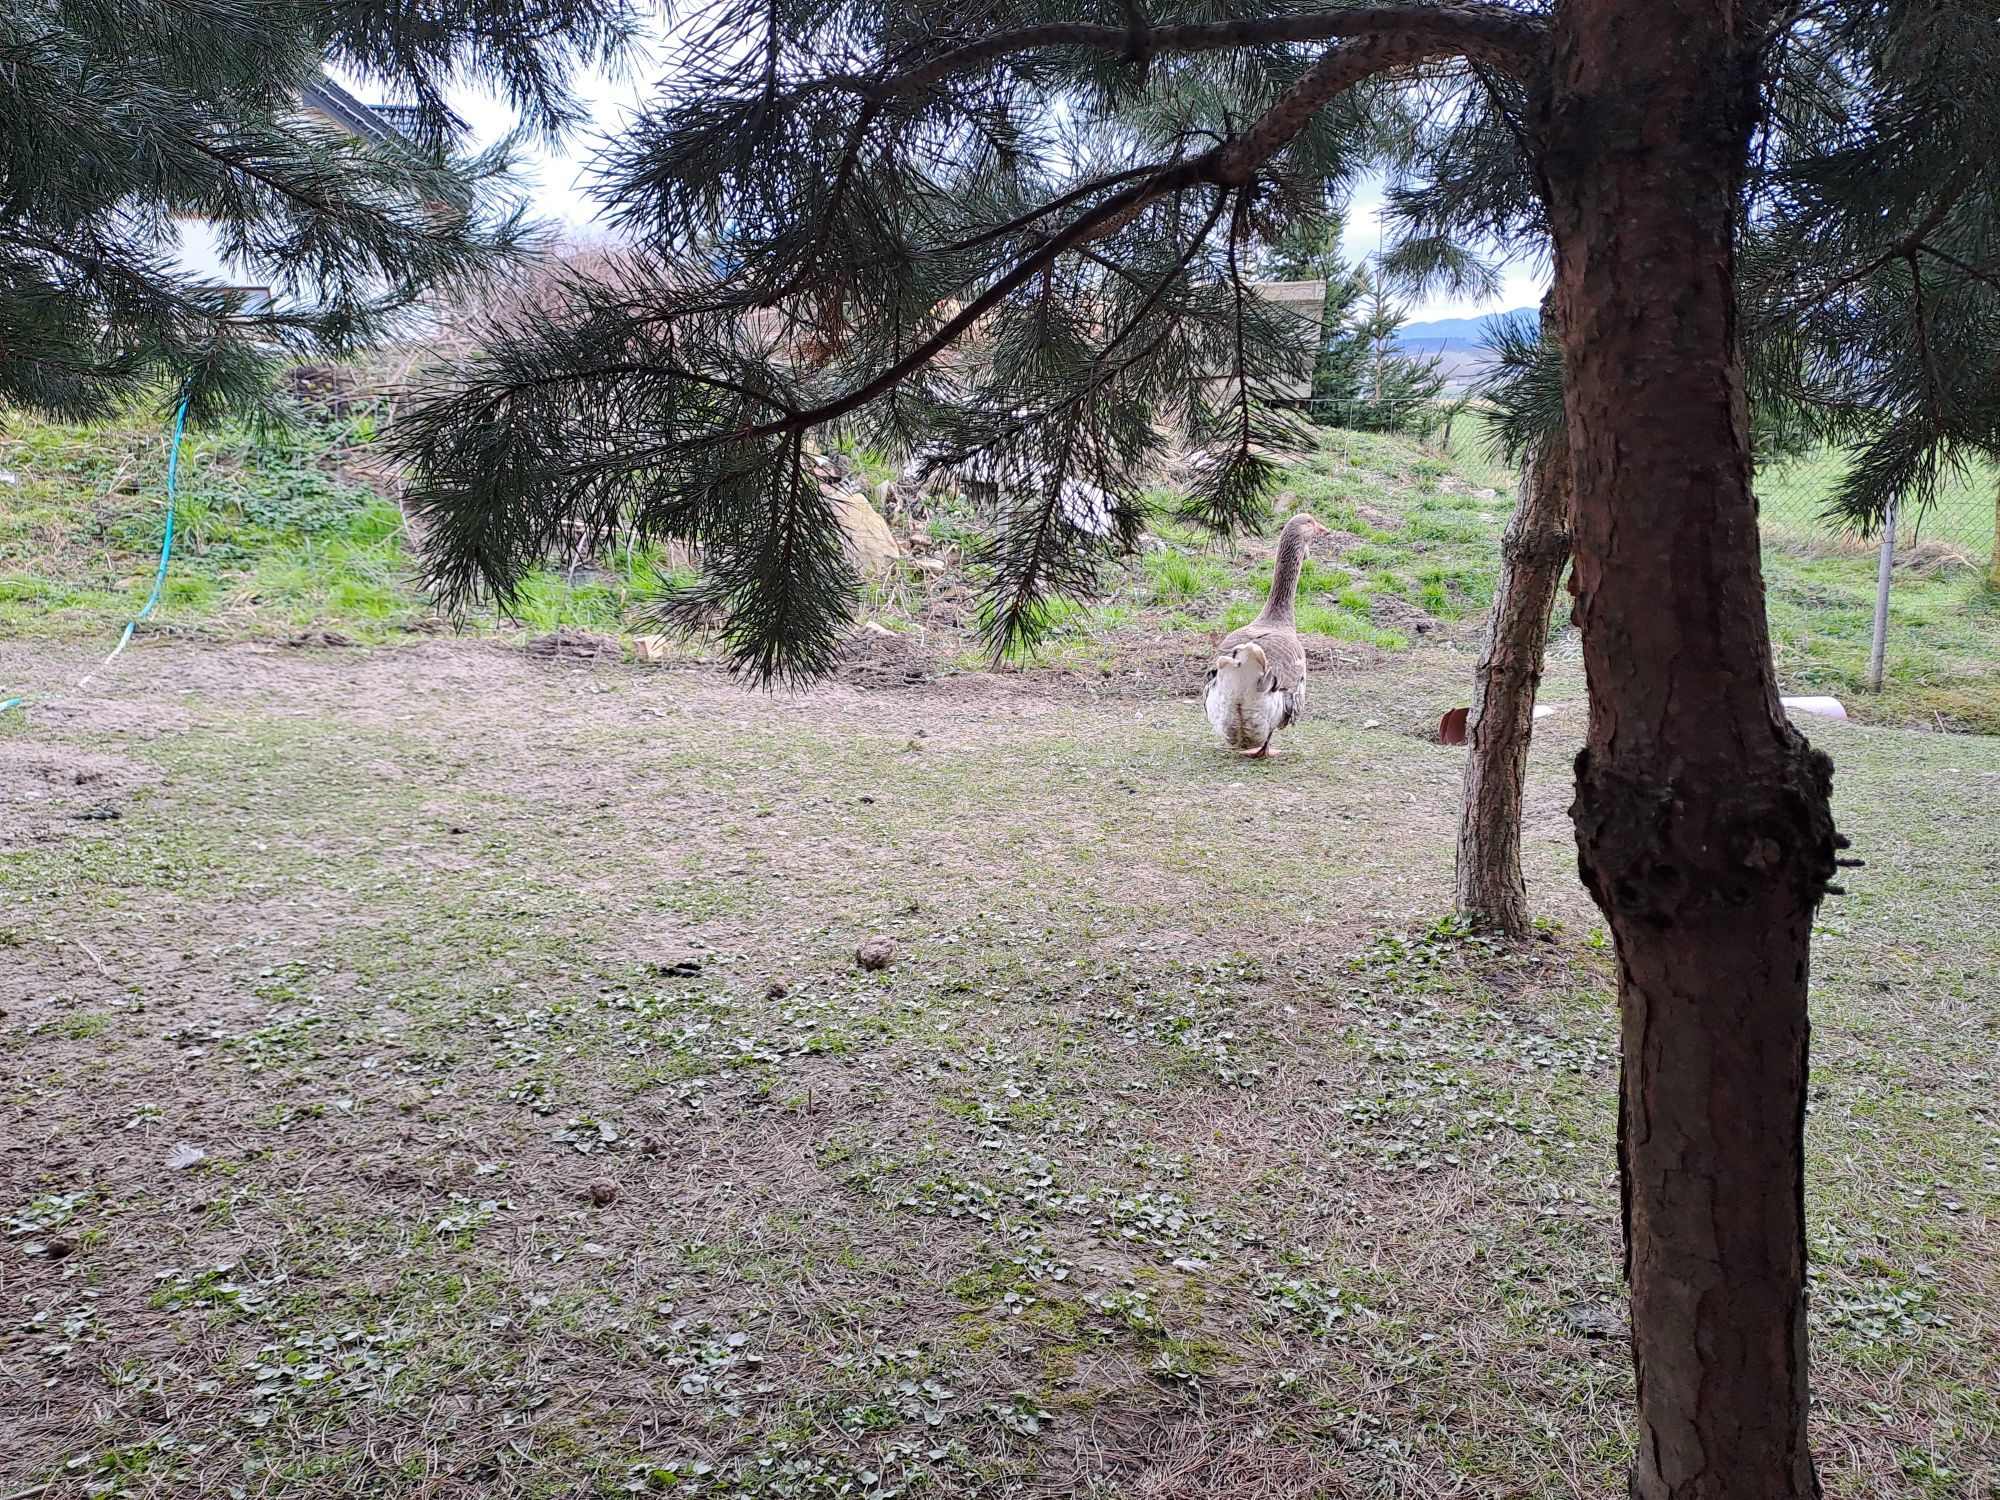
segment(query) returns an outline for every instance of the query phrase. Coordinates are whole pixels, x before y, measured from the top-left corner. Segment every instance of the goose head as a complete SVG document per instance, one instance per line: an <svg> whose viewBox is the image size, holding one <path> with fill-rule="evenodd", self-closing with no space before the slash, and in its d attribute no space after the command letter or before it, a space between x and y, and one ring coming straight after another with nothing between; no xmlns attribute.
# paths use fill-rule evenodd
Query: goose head
<svg viewBox="0 0 2000 1500"><path fill-rule="evenodd" d="M1268 656L1261 645L1252 641L1239 643L1217 657L1214 666L1218 677L1252 676L1261 678L1269 669Z"/></svg>

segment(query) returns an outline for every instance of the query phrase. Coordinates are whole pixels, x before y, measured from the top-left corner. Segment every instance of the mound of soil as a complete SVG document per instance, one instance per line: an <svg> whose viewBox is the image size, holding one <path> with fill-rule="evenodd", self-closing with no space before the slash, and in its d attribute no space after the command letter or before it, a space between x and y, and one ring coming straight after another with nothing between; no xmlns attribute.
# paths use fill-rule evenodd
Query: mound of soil
<svg viewBox="0 0 2000 1500"><path fill-rule="evenodd" d="M285 646L296 649L327 649L350 648L357 644L355 640L337 631L321 628L309 628L298 632L281 643Z"/></svg>
<svg viewBox="0 0 2000 1500"><path fill-rule="evenodd" d="M1899 552L1894 559L1897 568L1934 576L1944 576L1958 570L1974 568L1978 564L1963 550L1949 543L1933 539L1925 539Z"/></svg>
<svg viewBox="0 0 2000 1500"><path fill-rule="evenodd" d="M532 658L547 660L565 660L586 662L623 660L623 646L615 639L565 627L553 632L532 638L522 648L524 654Z"/></svg>
<svg viewBox="0 0 2000 1500"><path fill-rule="evenodd" d="M1395 630L1412 637L1426 636L1441 630L1441 623L1414 602L1394 594L1376 593L1369 598L1369 616L1371 623L1382 629Z"/></svg>
<svg viewBox="0 0 2000 1500"><path fill-rule="evenodd" d="M836 673L837 680L864 688L892 688L917 686L934 680L937 674L937 656L914 638L890 632L864 629L849 640L843 660Z"/></svg>

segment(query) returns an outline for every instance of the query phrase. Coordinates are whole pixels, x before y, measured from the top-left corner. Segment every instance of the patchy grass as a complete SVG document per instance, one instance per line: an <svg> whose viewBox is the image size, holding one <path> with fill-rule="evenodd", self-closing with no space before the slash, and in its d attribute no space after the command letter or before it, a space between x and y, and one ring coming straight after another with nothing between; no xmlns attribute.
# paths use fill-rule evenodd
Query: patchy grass
<svg viewBox="0 0 2000 1500"><path fill-rule="evenodd" d="M1878 696L1866 689L1876 593L1876 550L1843 547L1787 535L1767 550L1768 611L1781 675L1789 687L1802 692L1835 694L1866 720L2000 735L2000 598L1975 568L1923 559L1898 567L1892 583L1884 691Z"/></svg>
<svg viewBox="0 0 2000 1500"><path fill-rule="evenodd" d="M235 426L188 436L182 457L172 566L147 632L255 639L319 628L373 643L439 626L412 562L391 479L373 457L374 419L365 416L271 431ZM153 583L165 521L164 484L168 433L151 411L135 410L112 422L80 426L43 423L14 412L0 417L0 466L13 480L0 486L0 633L55 638L117 631L142 606ZM540 572L526 581L516 623L531 629L620 627L658 558L642 552L574 572ZM491 629L495 621L483 616L469 622L474 630Z"/></svg>
<svg viewBox="0 0 2000 1500"><path fill-rule="evenodd" d="M31 708L0 720L0 1134L12 1419L0 1431L0 1490L50 1494L984 1496L1608 1495L1630 1442L1612 1155L1616 1036L1603 935L1577 889L1562 809L1576 721L1549 719L1535 749L1526 860L1549 941L1507 950L1436 918L1451 860L1458 753L1357 722L1378 703L1433 697L1465 670L1458 652L1418 647L1330 679L1332 701L1269 767L1214 753L1193 710L1135 690L1105 701L1051 673L765 697L699 673L538 665L488 642L331 655L143 642L93 697L67 691L90 653L48 642L0 647ZM2000 747L1988 740L1828 724L1843 825L1868 863L1823 915L1816 962L1810 1180L1817 1439L1830 1494L1979 1496L2000 1484L1999 1120L1992 1104L2000 993ZM886 972L861 973L850 955L869 934L898 945Z"/></svg>
<svg viewBox="0 0 2000 1500"><path fill-rule="evenodd" d="M418 582L390 480L375 457L373 419L363 416L274 434L234 428L192 438L186 458L180 541L161 608L141 633L256 640L328 631L371 644L440 629ZM1298 619L1316 666L1356 668L1441 641L1472 651L1498 579L1498 542L1514 498L1511 477L1491 461L1476 421L1460 419L1444 452L1389 435L1323 431L1317 450L1291 465L1275 510L1309 509L1331 527L1302 575ZM1869 722L2000 733L2000 605L1973 557L1933 542L1909 554L1894 591L1888 692L1864 691L1875 582L1873 549L1773 522L1766 561L1774 645L1787 689L1837 695ZM19 482L0 486L0 632L40 638L111 637L144 601L158 553L165 437L153 415L141 411L110 425L68 428L10 415L0 429L0 466ZM1184 691L1198 685L1202 643L1251 619L1270 585L1273 546L1267 537L1225 542L1167 521L1174 496L1151 496L1161 517L1141 554L1106 573L1098 598L1051 603L1049 639L1029 664L1112 678L1139 672ZM976 561L986 522L977 507L936 499L919 516L911 563L865 589L868 616L919 645L931 668L977 671L987 664L976 595L986 577ZM638 625L641 600L665 572L665 557L642 548L529 578L514 622L475 615L468 630L571 628L614 636ZM889 473L877 455L853 454L870 484ZM1575 654L1574 634L1558 626L1557 655ZM1789 484L1827 484L1824 463Z"/></svg>
<svg viewBox="0 0 2000 1500"><path fill-rule="evenodd" d="M1461 426L1448 458L1388 436L1332 433L1290 472L1288 499L1334 527L1301 580L1316 713L1274 767L1219 756L1185 704L1212 635L1247 620L1270 581L1270 541L1222 544L1166 523L1094 601L1058 604L1041 670L975 676L978 514L951 504L921 516L924 559L869 589L877 621L833 686L807 698L747 695L702 672L535 664L493 642L420 640L432 625L362 424L199 437L188 460L184 537L159 628L86 696L71 686L145 596L159 539L162 435L148 418L82 430L8 420L1 446L0 678L29 702L0 718L0 1261L11 1296L0 1347L19 1396L0 1435L0 1494L959 1496L1604 1495L1629 1443L1611 1136L1616 1037L1604 935L1577 889L1564 808L1577 716L1545 720L1535 747L1526 854L1548 941L1507 951L1437 918L1452 861L1458 754L1410 735L1462 696L1512 491ZM1995 727L2000 614L1973 571L1927 552L1898 575L1891 693L1860 699L1873 553L1772 532L1771 622L1786 683L1928 731L1815 724L1837 761L1841 820L1865 859L1817 935L1810 1181L1817 1438L1831 1494L1980 1497L2000 1486L2000 1291L1989 1250L2000 1201L2000 932L1990 893L2000 846L2000 743L1934 731ZM530 581L526 622L619 631L655 558L637 554ZM327 655L269 649L309 628L403 649ZM1558 632L1547 697L1580 699L1573 635ZM898 944L889 970L863 974L850 955L871 934Z"/></svg>

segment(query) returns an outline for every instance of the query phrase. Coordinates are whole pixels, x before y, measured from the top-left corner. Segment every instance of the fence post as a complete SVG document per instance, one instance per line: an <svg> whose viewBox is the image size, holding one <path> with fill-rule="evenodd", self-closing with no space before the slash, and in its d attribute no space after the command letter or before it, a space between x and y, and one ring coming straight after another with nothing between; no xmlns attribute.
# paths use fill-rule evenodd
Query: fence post
<svg viewBox="0 0 2000 1500"><path fill-rule="evenodd" d="M1869 670L1867 684L1870 691L1879 693L1883 689L1888 614L1898 519L1899 497L1891 495L1883 522Z"/></svg>

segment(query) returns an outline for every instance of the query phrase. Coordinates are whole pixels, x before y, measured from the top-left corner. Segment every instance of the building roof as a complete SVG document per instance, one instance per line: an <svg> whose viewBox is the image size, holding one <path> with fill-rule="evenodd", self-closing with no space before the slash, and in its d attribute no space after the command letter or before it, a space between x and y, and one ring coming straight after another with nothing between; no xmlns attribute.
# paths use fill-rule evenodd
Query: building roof
<svg viewBox="0 0 2000 1500"><path fill-rule="evenodd" d="M1251 284L1251 290L1264 299L1290 309L1317 325L1321 318L1326 296L1327 284L1324 279L1255 282Z"/></svg>
<svg viewBox="0 0 2000 1500"><path fill-rule="evenodd" d="M412 104L380 104L371 107L374 114L391 128L407 139L417 140L425 127L425 112L420 106Z"/></svg>
<svg viewBox="0 0 2000 1500"><path fill-rule="evenodd" d="M372 106L362 103L329 76L323 73L303 90L300 103L307 109L319 112L341 127L374 144L408 143L411 137L403 125L409 108L405 106Z"/></svg>

